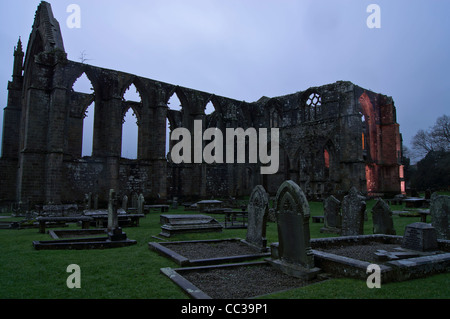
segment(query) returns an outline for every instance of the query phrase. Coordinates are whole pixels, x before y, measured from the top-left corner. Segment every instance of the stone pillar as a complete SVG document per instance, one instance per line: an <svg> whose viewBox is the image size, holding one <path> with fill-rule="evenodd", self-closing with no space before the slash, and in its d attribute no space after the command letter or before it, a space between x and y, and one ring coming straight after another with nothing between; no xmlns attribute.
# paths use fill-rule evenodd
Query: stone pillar
<svg viewBox="0 0 450 319"><path fill-rule="evenodd" d="M166 129L167 105L161 102L159 102L154 110L153 125L154 123L152 140L154 141L151 160L152 160L152 167L154 179L153 188L153 194L159 194L161 199L165 200L167 197L167 163L165 150L166 140Z"/></svg>
<svg viewBox="0 0 450 319"><path fill-rule="evenodd" d="M45 175L46 163L48 116L48 96L43 89L29 87L24 100L24 108L26 111L22 112L21 127L22 132L21 137L21 143L19 157L19 164L17 186L17 202L24 202L29 198L31 202L44 204L45 188L46 184L42 185L42 181L45 181Z"/></svg>
<svg viewBox="0 0 450 319"><path fill-rule="evenodd" d="M22 106L22 94L23 80L22 71L24 54L22 48L21 40L19 39L18 44L14 51L14 58L13 73L12 75L13 81L8 83L8 99L6 108L4 109L3 120L2 151L1 155L3 159L8 158L17 159L19 154L19 149L20 125Z"/></svg>
<svg viewBox="0 0 450 319"><path fill-rule="evenodd" d="M102 183L100 187L104 192L110 189L120 189L119 180L119 168L121 152L122 126L122 101L117 97L109 97L111 98L101 100L95 107L94 127L93 156L96 157L101 157L105 159L105 168Z"/></svg>

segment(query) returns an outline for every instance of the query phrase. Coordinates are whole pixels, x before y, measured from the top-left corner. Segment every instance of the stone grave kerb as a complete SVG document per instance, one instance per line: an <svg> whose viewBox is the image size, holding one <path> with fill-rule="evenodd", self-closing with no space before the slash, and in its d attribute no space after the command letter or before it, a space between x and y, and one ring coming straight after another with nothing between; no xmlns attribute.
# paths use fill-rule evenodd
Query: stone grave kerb
<svg viewBox="0 0 450 319"><path fill-rule="evenodd" d="M268 216L269 208L269 198L267 193L262 185L257 185L252 191L249 200L247 208L248 214L248 220L247 233L245 241L249 244L256 247L262 251L268 250L267 246L266 231L266 225Z"/></svg>

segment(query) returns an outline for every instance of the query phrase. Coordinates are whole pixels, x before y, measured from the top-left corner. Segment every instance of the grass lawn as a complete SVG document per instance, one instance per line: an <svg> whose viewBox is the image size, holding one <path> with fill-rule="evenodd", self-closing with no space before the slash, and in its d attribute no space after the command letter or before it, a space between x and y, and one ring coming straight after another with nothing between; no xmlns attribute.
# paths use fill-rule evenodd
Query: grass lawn
<svg viewBox="0 0 450 319"><path fill-rule="evenodd" d="M39 234L37 228L18 230L0 230L0 299L94 299L179 299L188 297L177 286L160 273L160 268L167 267L179 268L174 262L148 249L148 241L159 241L151 237L160 233L159 213L153 213L140 220L140 227L123 228L129 238L137 241L137 245L121 248L100 250L60 251L45 250L37 251L32 246L32 240L51 240L49 234ZM348 299L375 298L399 298L403 299L414 298L450 298L450 274L446 273L425 278L397 283L382 284L381 289L368 289L365 281L349 279L334 279L297 289L273 294L264 298L288 298L327 299L344 298ZM170 240L176 241L180 240L234 238L245 238L246 230L225 230L221 233L187 234L176 236ZM66 271L69 264L79 264L81 271L81 289L69 289L65 283L69 275ZM394 216L394 224L398 235L402 235L407 224L420 221L420 217L404 217ZM269 243L278 241L276 223L268 223L267 238ZM320 233L321 224L310 223L311 238L315 238L334 235ZM312 215L323 215L322 203L310 202ZM365 234L372 234L371 212L365 226ZM368 201L367 205L369 213L375 201ZM393 210L403 209L403 206L392 206ZM185 213L180 209L168 213Z"/></svg>

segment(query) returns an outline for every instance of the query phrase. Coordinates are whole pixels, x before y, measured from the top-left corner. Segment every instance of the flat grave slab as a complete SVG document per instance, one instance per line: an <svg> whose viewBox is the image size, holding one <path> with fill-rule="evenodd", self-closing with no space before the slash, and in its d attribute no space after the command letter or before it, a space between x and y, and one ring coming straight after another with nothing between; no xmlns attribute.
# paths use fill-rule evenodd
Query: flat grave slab
<svg viewBox="0 0 450 319"><path fill-rule="evenodd" d="M165 215L160 215L161 231L160 235L166 237L170 237L174 235L182 233L203 232L222 232L223 227L217 220L209 216L200 214L172 214L163 214Z"/></svg>
<svg viewBox="0 0 450 319"><path fill-rule="evenodd" d="M123 247L137 244L137 241L128 239L118 241L110 240L108 236L104 237L98 237L74 239L67 239L44 241L33 241L33 247L37 250L74 250L97 249L103 249Z"/></svg>
<svg viewBox="0 0 450 319"><path fill-rule="evenodd" d="M106 229L79 229L81 230L75 229L69 229L65 230L49 230L48 233L53 239L75 238L84 237L97 236L104 235L104 237L107 233Z"/></svg>

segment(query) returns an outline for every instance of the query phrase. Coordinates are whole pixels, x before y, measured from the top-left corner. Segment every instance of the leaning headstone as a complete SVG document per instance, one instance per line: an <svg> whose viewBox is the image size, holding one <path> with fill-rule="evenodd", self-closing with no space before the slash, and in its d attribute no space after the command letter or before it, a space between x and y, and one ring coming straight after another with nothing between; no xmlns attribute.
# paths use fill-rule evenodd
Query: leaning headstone
<svg viewBox="0 0 450 319"><path fill-rule="evenodd" d="M269 206L268 195L262 185L257 185L253 190L250 196L249 201L247 208L248 214L248 220L247 233L245 241L246 242L256 247L262 251L266 251L268 248L266 247L267 243L266 234L266 225L268 213L268 204Z"/></svg>
<svg viewBox="0 0 450 319"><path fill-rule="evenodd" d="M338 199L331 195L323 201L324 213L324 227L319 232L334 233L340 233L341 229L341 214L340 209L341 203Z"/></svg>
<svg viewBox="0 0 450 319"><path fill-rule="evenodd" d="M341 236L349 236L362 235L364 231L363 232L365 214L366 206L365 197L359 194L356 188L352 187L350 190L348 195L344 197L342 204L342 225Z"/></svg>
<svg viewBox="0 0 450 319"><path fill-rule="evenodd" d="M299 186L294 182L290 180L284 182L278 190L275 205L277 221L279 243L275 253L272 253L272 258L268 260L274 267L289 275L306 279L313 279L321 269L314 267L314 257L310 243L310 232L309 227L310 209L305 195Z"/></svg>
<svg viewBox="0 0 450 319"><path fill-rule="evenodd" d="M373 234L382 234L395 235L396 233L393 225L392 212L389 206L386 202L381 199L377 199L375 204L372 209L373 227Z"/></svg>
<svg viewBox="0 0 450 319"><path fill-rule="evenodd" d="M420 222L417 222L406 226L402 244L402 248L420 251L430 251L438 249L437 238L437 233L435 228L429 224Z"/></svg>
<svg viewBox="0 0 450 319"><path fill-rule="evenodd" d="M438 195L437 193L433 193L431 197L430 208L431 222L432 226L436 229L437 238L442 239L446 239L446 240L450 239L450 196L442 195Z"/></svg>

